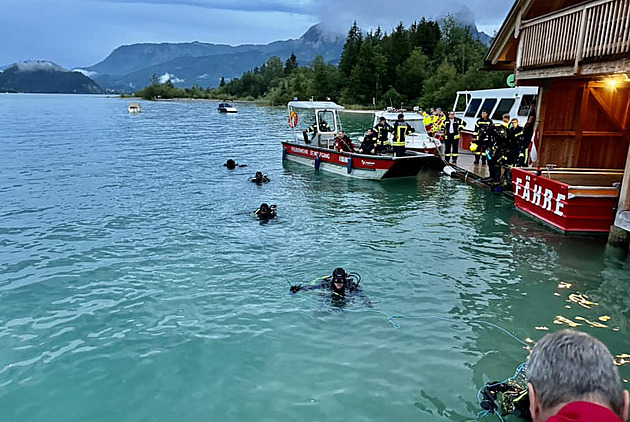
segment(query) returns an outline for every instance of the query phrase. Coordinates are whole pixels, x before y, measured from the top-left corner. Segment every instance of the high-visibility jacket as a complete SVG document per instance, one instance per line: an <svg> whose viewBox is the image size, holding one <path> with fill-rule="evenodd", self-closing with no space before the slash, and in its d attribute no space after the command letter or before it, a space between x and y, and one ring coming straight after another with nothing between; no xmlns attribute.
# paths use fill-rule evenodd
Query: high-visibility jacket
<svg viewBox="0 0 630 422"><path fill-rule="evenodd" d="M455 117L452 121L448 118L443 124L441 130L443 130L446 139L453 139L457 140L461 138L460 137L461 129L466 126L466 122L459 118ZM451 133L451 125L452 127L452 133Z"/></svg>
<svg viewBox="0 0 630 422"><path fill-rule="evenodd" d="M392 130L394 138L393 141L393 146L405 146L406 136L411 133L415 132L413 126L403 120L399 120L394 123Z"/></svg>
<svg viewBox="0 0 630 422"><path fill-rule="evenodd" d="M389 145L389 143L388 134L392 131L392 127L385 121L381 122L380 122L373 128L376 132L378 139L380 145Z"/></svg>

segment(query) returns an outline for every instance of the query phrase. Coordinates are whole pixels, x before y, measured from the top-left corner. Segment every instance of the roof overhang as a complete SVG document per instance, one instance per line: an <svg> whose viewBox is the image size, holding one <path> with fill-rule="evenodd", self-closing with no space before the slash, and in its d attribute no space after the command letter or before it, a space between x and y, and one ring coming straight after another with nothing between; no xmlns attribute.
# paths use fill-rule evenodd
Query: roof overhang
<svg viewBox="0 0 630 422"><path fill-rule="evenodd" d="M503 23L492 44L485 58L484 65L484 69L489 70L514 70L516 63L519 39L519 33L522 17L531 6L534 0L516 0L506 19Z"/></svg>

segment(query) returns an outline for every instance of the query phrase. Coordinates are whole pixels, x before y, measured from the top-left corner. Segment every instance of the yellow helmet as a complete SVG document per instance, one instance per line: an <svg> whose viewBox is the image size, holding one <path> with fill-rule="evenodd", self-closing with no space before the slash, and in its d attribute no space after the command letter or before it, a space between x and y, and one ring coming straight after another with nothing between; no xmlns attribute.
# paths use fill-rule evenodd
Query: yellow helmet
<svg viewBox="0 0 630 422"><path fill-rule="evenodd" d="M473 142L471 143L469 148L471 152L473 152L477 151L478 147L479 146L475 143Z"/></svg>

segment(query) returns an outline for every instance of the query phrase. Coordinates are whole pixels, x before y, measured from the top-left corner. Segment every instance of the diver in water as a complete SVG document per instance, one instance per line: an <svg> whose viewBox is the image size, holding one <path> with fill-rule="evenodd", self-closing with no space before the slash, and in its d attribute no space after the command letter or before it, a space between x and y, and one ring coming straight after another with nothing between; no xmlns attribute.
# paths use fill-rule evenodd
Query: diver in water
<svg viewBox="0 0 630 422"><path fill-rule="evenodd" d="M270 179L269 179L267 174L265 173L264 175L261 171L257 171L254 178L251 179L251 182L259 184L270 182Z"/></svg>
<svg viewBox="0 0 630 422"><path fill-rule="evenodd" d="M247 165L245 164L237 164L234 159L229 159L222 165L225 167L226 167L231 170L235 169L237 167L247 167Z"/></svg>
<svg viewBox="0 0 630 422"><path fill-rule="evenodd" d="M260 206L254 213L259 219L263 220L267 220L272 219L276 217L276 205L272 205L270 206L266 203L262 203Z"/></svg>
<svg viewBox="0 0 630 422"><path fill-rule="evenodd" d="M361 278L359 274L350 274L340 267L334 270L331 276L327 276L321 279L319 284L307 285L309 286L295 285L291 286L290 291L293 295L301 290L305 291L314 290L327 290L331 292L331 300L334 305L345 305L351 299L360 298L366 307L372 307L372 303L359 286Z"/></svg>
<svg viewBox="0 0 630 422"><path fill-rule="evenodd" d="M530 404L528 390L525 381L525 363L519 369L514 377L502 382L495 381L488 383L481 388L478 393L481 408L490 413L496 414L504 416L513 415L521 419L526 422L532 422L532 417L530 410Z"/></svg>

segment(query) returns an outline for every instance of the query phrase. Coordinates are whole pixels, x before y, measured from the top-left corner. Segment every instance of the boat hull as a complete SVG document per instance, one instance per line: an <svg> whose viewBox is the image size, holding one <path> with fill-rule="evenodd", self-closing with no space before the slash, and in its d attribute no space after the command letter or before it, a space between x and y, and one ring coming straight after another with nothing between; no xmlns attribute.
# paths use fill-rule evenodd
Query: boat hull
<svg viewBox="0 0 630 422"><path fill-rule="evenodd" d="M613 186L614 180L621 179L623 172L571 169L543 170L540 175L533 169L512 168L512 175L515 204L518 210L548 226L565 233L602 234L608 233L614 221L618 202L619 189ZM565 183L573 180L580 184ZM587 181L588 185L584 185L583 181Z"/></svg>
<svg viewBox="0 0 630 422"><path fill-rule="evenodd" d="M402 157L379 156L339 152L329 149L285 141L282 142L283 150L283 159L310 166L315 169L355 178L377 180L390 178L414 176L423 169L439 169L444 166L443 162L437 157L427 154L417 153L413 155Z"/></svg>

